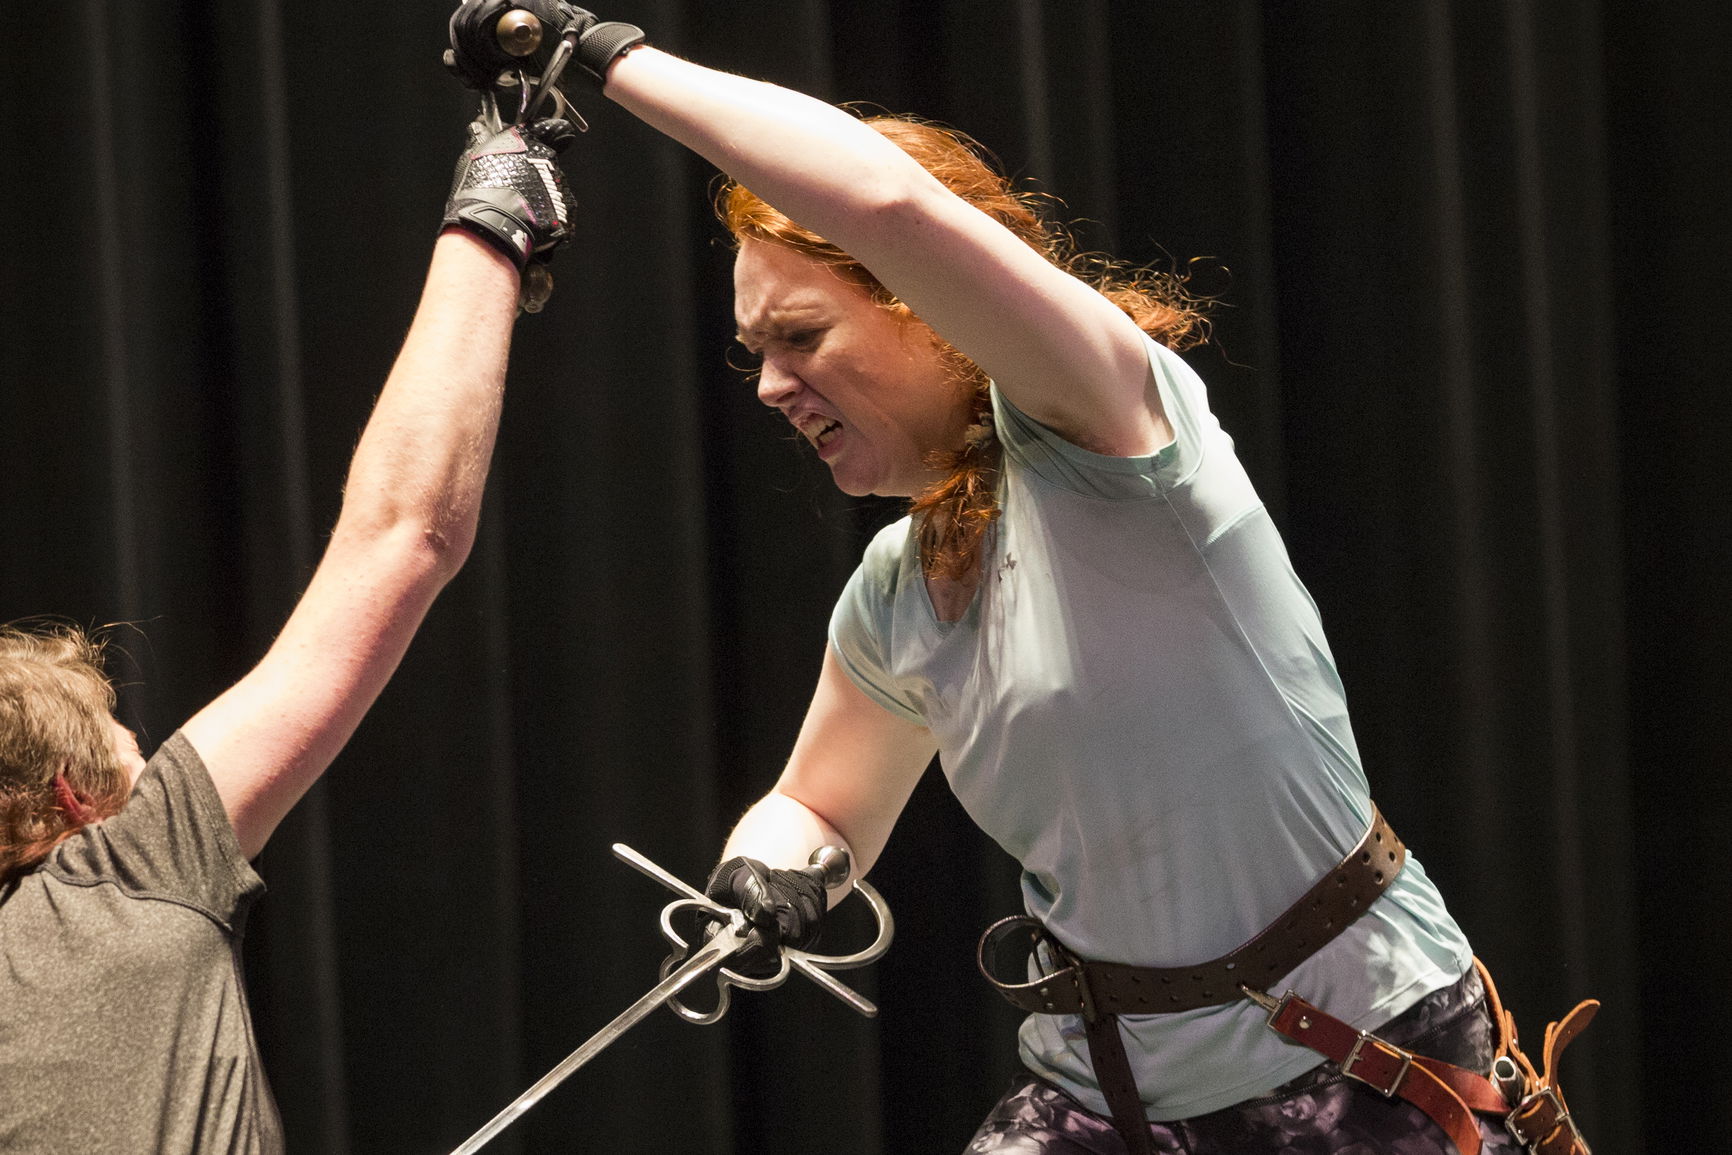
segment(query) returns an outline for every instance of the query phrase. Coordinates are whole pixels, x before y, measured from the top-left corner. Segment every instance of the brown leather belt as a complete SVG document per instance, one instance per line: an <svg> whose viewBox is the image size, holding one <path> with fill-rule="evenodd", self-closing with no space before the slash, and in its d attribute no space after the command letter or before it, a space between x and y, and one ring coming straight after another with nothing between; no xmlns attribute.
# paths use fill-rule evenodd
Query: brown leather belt
<svg viewBox="0 0 1732 1155"><path fill-rule="evenodd" d="M1405 861L1406 848L1374 806L1371 826L1359 844L1269 926L1230 953L1204 963L1182 967L1147 967L1079 959L1053 937L1037 919L1024 915L1000 920L985 931L976 950L981 971L1010 1003L1031 1013L1082 1014L1093 1068L1117 1130L1132 1155L1149 1155L1150 1143L1142 1103L1116 1021L1118 1014L1170 1013L1236 1001L1291 972L1359 917L1396 877ZM999 950L1017 935L1029 940L1020 970L1025 975L1029 957L1044 968L1041 947L1059 966L1032 981L1005 982L995 974Z"/></svg>
<svg viewBox="0 0 1732 1155"><path fill-rule="evenodd" d="M983 974L1013 1005L1033 1013L1078 1013L1086 1015L1171 1013L1244 999L1241 985L1260 990L1294 969L1338 935L1380 896L1405 863L1406 848L1374 806L1373 822L1360 844L1271 924L1231 953L1203 963L1180 967L1147 967L1077 959L1030 916L1012 916L990 926L979 941L978 960ZM1044 944L1062 965L1033 981L1005 982L994 974L998 951L1016 935L1029 936L1031 953Z"/></svg>

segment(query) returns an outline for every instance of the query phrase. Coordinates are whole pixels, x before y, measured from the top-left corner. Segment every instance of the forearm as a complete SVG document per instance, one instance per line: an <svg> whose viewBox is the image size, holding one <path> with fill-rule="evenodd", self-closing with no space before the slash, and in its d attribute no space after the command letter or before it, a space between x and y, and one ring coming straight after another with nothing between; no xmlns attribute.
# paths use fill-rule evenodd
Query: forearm
<svg viewBox="0 0 1732 1155"><path fill-rule="evenodd" d="M507 354L517 306L518 275L507 259L469 235L450 230L439 237L416 316L353 457L333 544L411 533L448 574L460 565L472 543L501 407Z"/></svg>
<svg viewBox="0 0 1732 1155"><path fill-rule="evenodd" d="M339 752L397 665L434 597L461 563L471 541L499 414L507 344L516 307L517 275L510 263L472 238L447 234L438 240L421 306L354 456L339 522L306 592L259 666L186 723L183 729L204 758L247 856L260 850L281 818Z"/></svg>
<svg viewBox="0 0 1732 1155"><path fill-rule="evenodd" d="M953 193L893 141L845 111L784 88L711 70L645 47L620 56L609 72L603 92L645 122L690 147L782 213L853 257L917 316L994 380L1022 409L1084 446L1115 454L1152 453L1171 438L1149 385L1144 335L1120 309L972 203Z"/></svg>
<svg viewBox="0 0 1732 1155"><path fill-rule="evenodd" d="M798 222L870 264L886 212L923 193L948 196L936 180L892 143L845 111L795 91L704 67L645 46L621 56L609 72L604 94L653 127L686 145Z"/></svg>

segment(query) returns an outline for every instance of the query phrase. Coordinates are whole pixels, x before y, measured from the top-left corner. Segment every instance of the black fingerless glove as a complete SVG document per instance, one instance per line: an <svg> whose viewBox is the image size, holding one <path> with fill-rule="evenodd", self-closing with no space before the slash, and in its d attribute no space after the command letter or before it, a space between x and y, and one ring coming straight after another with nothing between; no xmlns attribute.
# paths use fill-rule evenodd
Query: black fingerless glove
<svg viewBox="0 0 1732 1155"><path fill-rule="evenodd" d="M479 120L469 125L470 143L459 158L442 225L463 228L501 250L522 272L531 260L545 261L569 236L573 204L556 156L575 138L575 129L565 120L541 120L522 128L511 127L492 134Z"/></svg>
<svg viewBox="0 0 1732 1155"><path fill-rule="evenodd" d="M493 89L504 72L522 69L533 75L543 75L557 43L568 29L577 32L573 60L599 84L612 60L630 48L645 42L645 33L635 25L600 20L592 13L559 0L463 0L450 18L449 33L452 47L446 58L448 65L468 87L486 91ZM512 55L498 40L499 19L516 8L533 14L541 25L540 44L525 56Z"/></svg>
<svg viewBox="0 0 1732 1155"><path fill-rule="evenodd" d="M736 857L724 861L713 871L704 890L708 899L741 910L754 929L759 942L736 955L727 965L738 973L760 977L773 973L777 966L777 949L782 946L808 950L817 943L828 901L822 885L806 870L772 869L752 858Z"/></svg>

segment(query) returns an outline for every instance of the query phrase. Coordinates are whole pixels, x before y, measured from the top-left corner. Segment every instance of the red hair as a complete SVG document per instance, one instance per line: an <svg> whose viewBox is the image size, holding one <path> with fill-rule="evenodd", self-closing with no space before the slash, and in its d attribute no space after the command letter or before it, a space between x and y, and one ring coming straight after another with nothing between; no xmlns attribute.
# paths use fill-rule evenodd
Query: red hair
<svg viewBox="0 0 1732 1155"><path fill-rule="evenodd" d="M102 669L102 644L74 626L51 625L31 629L0 625L0 885L35 866L59 843L83 826L119 812L130 791L130 780L116 753L112 723L115 694Z"/></svg>
<svg viewBox="0 0 1732 1155"><path fill-rule="evenodd" d="M986 213L1057 266L1096 288L1154 339L1176 350L1205 341L1207 324L1200 299L1186 291L1180 277L1148 269L1133 268L1093 254L1079 252L1069 229L1048 220L1041 211L1052 198L1017 189L998 169L981 146L963 133L909 117L873 116L863 122L902 149L956 195ZM962 579L973 573L984 533L997 516L996 479L1001 450L991 430L987 376L966 356L935 337L954 374L972 386L972 429L962 445L935 454L932 462L945 476L912 499L910 510L918 522L922 565L927 576ZM755 240L783 246L826 266L866 290L877 305L911 320L913 313L852 256L795 222L739 183L728 181L717 196L716 212L737 242Z"/></svg>

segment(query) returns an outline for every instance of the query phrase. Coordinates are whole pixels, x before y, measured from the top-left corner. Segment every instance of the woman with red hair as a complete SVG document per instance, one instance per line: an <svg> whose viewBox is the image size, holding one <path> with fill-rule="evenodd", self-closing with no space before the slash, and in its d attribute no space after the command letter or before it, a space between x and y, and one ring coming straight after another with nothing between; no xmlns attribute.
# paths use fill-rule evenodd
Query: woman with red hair
<svg viewBox="0 0 1732 1155"><path fill-rule="evenodd" d="M731 834L709 890L788 943L808 942L828 899L799 868L821 844L849 847L856 872L869 870L933 754L968 813L1021 863L1026 914L992 934L983 948L1025 941L1027 967L998 968L999 986L1030 1014L1019 1035L1026 1070L973 1137L971 1152L1288 1152L1513 1150L1511 1134L1491 1117L1508 1111L1486 1075L1494 1059L1492 1016L1466 940L1431 882L1373 807L1322 624L1195 373L1173 350L1203 335L1197 310L1172 281L1086 261L962 137L911 121L865 120L793 91L700 67L647 46L640 31L559 5L578 61L611 100L713 162L732 179L719 207L736 241L734 312L740 344L760 360L756 392L801 434L844 492L910 497L911 515L877 535L837 603L814 696L786 767ZM501 8L497 0L470 0L457 19Z"/></svg>

